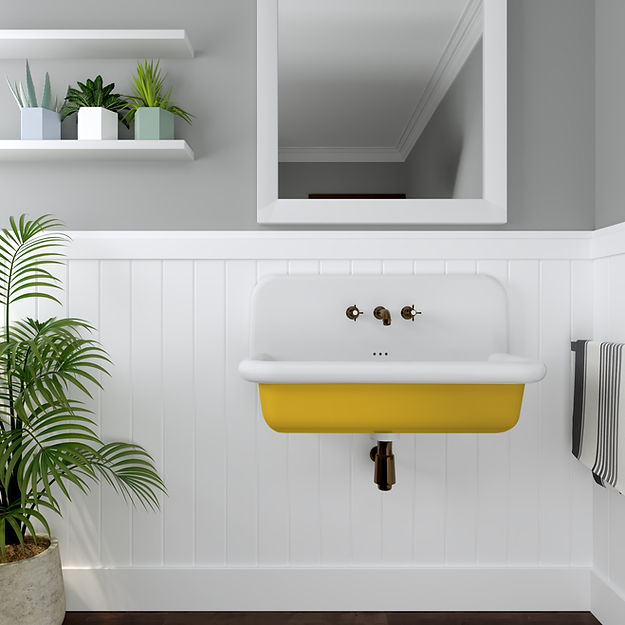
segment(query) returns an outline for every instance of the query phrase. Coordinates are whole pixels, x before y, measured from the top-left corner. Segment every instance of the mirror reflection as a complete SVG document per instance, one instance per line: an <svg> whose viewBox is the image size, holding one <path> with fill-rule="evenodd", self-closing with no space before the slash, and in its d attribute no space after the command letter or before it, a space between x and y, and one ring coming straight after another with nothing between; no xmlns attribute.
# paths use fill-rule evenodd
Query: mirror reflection
<svg viewBox="0 0 625 625"><path fill-rule="evenodd" d="M278 68L279 152L279 198L400 198L417 199L446 198L481 198L483 160L482 27L481 2L468 0L279 0L279 64Z"/></svg>

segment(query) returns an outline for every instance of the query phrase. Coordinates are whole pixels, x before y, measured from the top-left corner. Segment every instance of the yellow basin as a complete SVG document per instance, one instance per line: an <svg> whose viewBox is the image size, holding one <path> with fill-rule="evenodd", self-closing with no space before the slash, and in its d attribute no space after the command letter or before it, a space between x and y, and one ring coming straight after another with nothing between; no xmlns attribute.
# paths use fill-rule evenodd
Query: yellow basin
<svg viewBox="0 0 625 625"><path fill-rule="evenodd" d="M343 432L434 433L442 432L457 433L491 433L502 432L514 427L519 418L525 384L282 384L261 384L259 390L263 415L269 426L279 432L316 432L339 433Z"/></svg>

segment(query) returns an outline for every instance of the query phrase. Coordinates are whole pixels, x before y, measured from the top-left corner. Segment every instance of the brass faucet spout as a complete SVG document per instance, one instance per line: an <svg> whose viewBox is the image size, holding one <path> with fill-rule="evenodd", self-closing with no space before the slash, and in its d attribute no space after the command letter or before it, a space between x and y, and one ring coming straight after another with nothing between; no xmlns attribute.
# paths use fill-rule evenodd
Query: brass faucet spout
<svg viewBox="0 0 625 625"><path fill-rule="evenodd" d="M374 317L379 320L382 320L384 326L391 326L391 316L390 312L384 306L379 306L374 309Z"/></svg>

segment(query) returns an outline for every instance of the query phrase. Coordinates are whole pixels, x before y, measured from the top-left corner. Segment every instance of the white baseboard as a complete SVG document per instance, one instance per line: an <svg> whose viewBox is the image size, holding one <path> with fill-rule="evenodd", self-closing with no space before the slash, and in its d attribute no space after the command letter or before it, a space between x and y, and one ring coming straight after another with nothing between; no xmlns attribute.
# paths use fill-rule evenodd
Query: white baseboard
<svg viewBox="0 0 625 625"><path fill-rule="evenodd" d="M116 568L112 569L64 569L68 610L73 611L387 611L586 611L590 609L590 568L460 568L404 569L392 568L326 569L282 568L226 569Z"/></svg>
<svg viewBox="0 0 625 625"><path fill-rule="evenodd" d="M623 625L625 622L625 597L620 592L604 579L595 572L591 573L591 610L595 617L604 625Z"/></svg>

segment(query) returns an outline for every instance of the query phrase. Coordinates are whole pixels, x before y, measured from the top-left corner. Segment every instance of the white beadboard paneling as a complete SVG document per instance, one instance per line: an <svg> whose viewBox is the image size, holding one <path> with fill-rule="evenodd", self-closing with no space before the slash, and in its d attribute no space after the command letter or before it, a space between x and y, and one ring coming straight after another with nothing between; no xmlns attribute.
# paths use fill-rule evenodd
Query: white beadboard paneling
<svg viewBox="0 0 625 625"><path fill-rule="evenodd" d="M610 315L612 293L611 289L612 265L610 258L602 258L594 262L593 290L594 294L593 300L594 306L594 312L593 317L594 329L593 338L596 340L610 340L611 326L610 328L611 313Z"/></svg>
<svg viewBox="0 0 625 625"><path fill-rule="evenodd" d="M259 564L265 565L284 566L288 564L290 559L290 523L288 435L271 430L262 417L259 400L257 400L257 409L256 422L259 453L258 461L258 544ZM259 280L271 275L287 275L288 263L284 261L273 261L268 260L257 262L257 276Z"/></svg>
<svg viewBox="0 0 625 625"><path fill-rule="evenodd" d="M582 464L574 460L570 463L571 505L570 513L571 523L570 549L571 555L571 565L584 566L592 564L592 556L587 547L592 541L592 534L593 514L592 510L593 486L594 482L590 473ZM593 261L577 260L571 262L571 340L593 337L593 299L588 294L593 285ZM572 351L570 357L570 388L573 389L574 379L574 356ZM569 395L569 414L572 414L572 391Z"/></svg>
<svg viewBox="0 0 625 625"><path fill-rule="evenodd" d="M623 321L625 318L625 255L621 255L610 258L610 304L608 309L610 333L609 340L614 341L625 342L625 324Z"/></svg>
<svg viewBox="0 0 625 625"><path fill-rule="evenodd" d="M256 472L258 464L258 452L256 448L257 409L256 388L238 376L238 363L249 354L250 300L253 288L257 280L256 261L229 261L226 265L226 298L225 313L226 317L225 388L225 403L226 433L225 440L213 442L226 445L227 468L226 481L226 558L228 563L234 565L256 564L258 559L257 488Z"/></svg>
<svg viewBox="0 0 625 625"><path fill-rule="evenodd" d="M415 463L414 522L412 530L412 545L413 559L416 564L426 566L442 566L445 562L446 547L447 483L447 457L446 434L416 434L415 439Z"/></svg>
<svg viewBox="0 0 625 625"><path fill-rule="evenodd" d="M570 379L569 371L570 361L570 263L566 261L542 261L541 266L541 297L540 356L547 366L548 374L540 384L540 439L539 443L540 465L539 499L540 503L540 534L539 553L541 565L566 565L570 563L570 540L571 520L569 515L570 505L569 465L573 461L570 453L571 435L569 407Z"/></svg>
<svg viewBox="0 0 625 625"><path fill-rule="evenodd" d="M593 562L595 570L598 574L610 580L611 540L611 493L606 489L597 486L593 490Z"/></svg>
<svg viewBox="0 0 625 625"><path fill-rule="evenodd" d="M505 565L507 561L510 482L510 433L477 436L478 456L478 508L477 531L477 560L482 565ZM504 260L498 261L479 261L477 267L478 273L491 276L496 279L505 287L508 279L508 262Z"/></svg>
<svg viewBox="0 0 625 625"><path fill-rule="evenodd" d="M610 551L609 578L618 589L625 589L625 536L623 530L625 526L625 497L617 493L613 490L609 490L610 504L610 526L609 530L610 542Z"/></svg>
<svg viewBox="0 0 625 625"><path fill-rule="evenodd" d="M320 492L320 435L288 434L288 452L289 476L288 486L290 531L290 563L307 566L320 564L321 555Z"/></svg>
<svg viewBox="0 0 625 625"><path fill-rule="evenodd" d="M131 327L132 352L131 365L132 395L132 439L143 446L152 456L160 472L163 467L164 382L163 377L163 265L161 261L134 261L131 267L131 308L132 312ZM161 514L138 507L132 510L132 561L135 566L161 565L163 561L163 524Z"/></svg>
<svg viewBox="0 0 625 625"><path fill-rule="evenodd" d="M100 546L99 539L101 528L100 485L94 485L89 496L79 492L75 493L66 518L69 534L69 539L64 552L65 561L76 566L89 566L100 562ZM99 261L73 261L69 263L67 275L67 314L72 317L83 318L97 328L90 338L99 339L99 312L100 306L99 295L100 273ZM93 411L94 420L99 420L100 390L96 388L93 392L93 400L86 399L86 406ZM160 535L157 542L160 546Z"/></svg>
<svg viewBox="0 0 625 625"><path fill-rule="evenodd" d="M351 523L352 531L351 540L352 560L354 564L363 565L382 562L382 539L383 535L382 518L382 500L385 495L391 495L393 491L385 493L377 489L373 482L373 468L369 453L374 443L373 439L367 434L356 434L352 436L351 457ZM351 269L354 275L378 275L382 273L382 261L373 259L366 260L353 260Z"/></svg>
<svg viewBox="0 0 625 625"><path fill-rule="evenodd" d="M350 502L351 492L351 442L352 436L348 434L321 434L320 439L319 462L320 496L319 500L320 510L320 533L321 549L320 560L322 565L340 565L351 561L351 539L352 523Z"/></svg>
<svg viewBox="0 0 625 625"><path fill-rule="evenodd" d="M197 261L195 265L194 328L194 394L193 407L195 423L194 442L195 468L195 560L197 565L224 565L226 561L226 464L225 377L225 263L221 261Z"/></svg>
<svg viewBox="0 0 625 625"><path fill-rule="evenodd" d="M593 486L594 502L593 528L594 540L594 561L597 573L602 579L597 592L593 592L593 603L597 613L606 617L606 623L618 623L618 614L625 613L625 544L622 529L625 518L625 498L612 489ZM610 236L601 242L604 251L618 251L617 255L603 257L594 262L594 307L595 339L625 342L625 297L624 293L625 281L625 255L621 254L624 249L625 233L621 227L610 228Z"/></svg>
<svg viewBox="0 0 625 625"><path fill-rule="evenodd" d="M131 262L121 260L108 260L101 263L100 280L100 340L109 353L114 364L111 368L112 378L102 380L104 387L101 396L101 436L106 443L113 440L126 441L131 440L132 397L131 360ZM129 506L110 487L102 486L101 561L104 566L131 566L131 516Z"/></svg>
<svg viewBox="0 0 625 625"><path fill-rule="evenodd" d="M163 460L164 476L169 494L163 505L163 563L170 566L192 565L194 561L195 512L194 489L195 465L193 440L195 415L194 376L193 372L195 344L194 327L194 280L193 263L189 261L164 261L162 269L163 307L162 312L162 351L163 359L162 382L163 404Z"/></svg>
<svg viewBox="0 0 625 625"><path fill-rule="evenodd" d="M288 449L289 479L288 488L290 509L289 513L290 523L290 563L300 563L306 565L319 564L321 556L320 493L320 436L316 434L288 434ZM320 270L320 262L315 260L296 260L288 262L288 271L290 275L318 275Z"/></svg>
<svg viewBox="0 0 625 625"><path fill-rule="evenodd" d="M321 547L320 558L322 565L340 565L351 560L351 538L352 524L350 500L351 496L351 444L352 436L348 434L321 434L319 442L320 535ZM351 262L342 260L325 260L320 262L320 274L325 275L349 275L351 271Z"/></svg>
<svg viewBox="0 0 625 625"><path fill-rule="evenodd" d="M446 506L446 563L453 565L473 565L477 562L478 482L478 437L474 434L448 434L446 438L447 477L446 488L447 499ZM446 274L475 274L477 262L469 260L446 261Z"/></svg>
<svg viewBox="0 0 625 625"><path fill-rule="evenodd" d="M416 509L416 494L415 451L414 434L399 434L394 446L397 481L391 492L382 497L382 562L387 563L401 563L408 564L413 561L413 527ZM414 263L410 260L384 260L382 268L383 275L412 275L414 270ZM399 310L391 311L394 323L411 325L413 329L418 328L419 317L416 321L408 321L401 318ZM416 301L406 301L407 305L417 305Z"/></svg>
<svg viewBox="0 0 625 625"><path fill-rule="evenodd" d="M526 385L519 423L510 431L510 475L508 543L508 562L530 566L537 565L539 560L538 550L540 515L538 499L539 467L538 432L539 385ZM540 287L539 265L537 261L513 261L509 265L508 293L510 324L510 349L512 353L528 357L538 358L539 343Z"/></svg>
<svg viewBox="0 0 625 625"><path fill-rule="evenodd" d="M133 439L149 448L164 471L170 493L161 515L134 511L103 486L101 510L98 490L85 501L78 499L58 526L66 565L80 567L112 566L110 581L125 567L157 576L165 570L172 589L184 586L187 573L206 567L234 594L248 588L229 576L231 569L282 568L331 567L354 579L352 567L371 566L370 580L380 568L467 566L472 575L489 566L505 566L504 572L526 567L531 580L541 579L537 565L583 566L592 561L590 495L597 499L594 536L599 565L624 583L620 562L608 562L608 554L621 546L609 537L621 523L618 512L610 514L610 494L593 486L586 471L570 458L569 339L589 335L614 338L625 315L622 284L610 278L625 273L622 259L589 260L589 236L550 237L532 233L509 237L422 233L260 233L153 233L147 236L124 233L81 236L70 252L68 306L62 313L82 314L100 328L102 341L116 362L99 407L105 438ZM507 286L510 305L510 351L547 360L549 374L542 386L528 385L519 424L507 435L401 435L396 444L398 483L390 493L379 492L373 483L373 464L367 455L374 442L366 435L284 435L271 431L262 420L256 388L238 377L238 361L249 354L249 304L253 286L266 275L476 273L492 275ZM70 570L70 597L81 597L72 580L88 589L90 583ZM565 576L567 600L560 607L572 609L571 588L581 597L578 586ZM109 603L109 609L139 609L139 596L135 603ZM395 598L404 602L414 593L406 583ZM173 591L162 605L176 610ZM516 604L508 597L500 609L515 609ZM299 593L292 602L299 609L306 603ZM116 596L105 573L100 582ZM129 590L136 594L143 582L132 582ZM328 570L318 569L322 579L331 579ZM599 300L589 297L593 282Z"/></svg>
<svg viewBox="0 0 625 625"><path fill-rule="evenodd" d="M88 524L89 512L75 509L71 502L67 500L63 494L59 493L59 501L62 517L50 514L46 517L50 520L51 533L59 539L61 543L60 547L62 556L68 562L79 562L89 558L82 558L82 551L78 545L80 530L76 539L71 528L75 526L83 527ZM30 317L45 320L52 317L62 317L68 315L69 287L64 290L47 290L59 300L60 304L46 298L37 299L29 298L11 304L12 317L16 319ZM47 267L49 272L60 280L62 285L69 285L69 269L67 264ZM84 500L84 496L78 488L70 486L69 491L72 497L78 503ZM97 563L97 541L95 541L95 553L91 552Z"/></svg>
<svg viewBox="0 0 625 625"><path fill-rule="evenodd" d="M446 434L434 434L428 435L414 434L415 460L414 522L412 530L412 549L414 562L420 565L441 565L445 563L446 537L446 499L447 461ZM416 274L445 274L445 260L415 260L413 269ZM415 302L416 307L421 302Z"/></svg>
<svg viewBox="0 0 625 625"><path fill-rule="evenodd" d="M611 493L606 489L593 485L593 564L598 575L611 582L610 573L611 539L610 533L611 527ZM593 262L593 319L594 331L592 337L596 340L609 340L611 331L610 325L611 291L611 258L607 257L598 259Z"/></svg>

